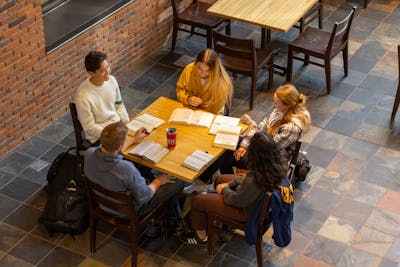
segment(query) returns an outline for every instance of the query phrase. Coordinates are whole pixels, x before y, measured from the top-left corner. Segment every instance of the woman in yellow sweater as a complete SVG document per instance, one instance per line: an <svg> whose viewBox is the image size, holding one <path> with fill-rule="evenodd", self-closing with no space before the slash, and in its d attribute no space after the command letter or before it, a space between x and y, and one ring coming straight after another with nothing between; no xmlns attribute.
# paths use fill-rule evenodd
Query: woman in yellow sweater
<svg viewBox="0 0 400 267"><path fill-rule="evenodd" d="M233 87L232 82L221 62L217 53L210 49L206 49L197 54L194 62L186 66L178 79L176 91L178 100L184 104L188 105L213 113L225 113L230 109Z"/></svg>

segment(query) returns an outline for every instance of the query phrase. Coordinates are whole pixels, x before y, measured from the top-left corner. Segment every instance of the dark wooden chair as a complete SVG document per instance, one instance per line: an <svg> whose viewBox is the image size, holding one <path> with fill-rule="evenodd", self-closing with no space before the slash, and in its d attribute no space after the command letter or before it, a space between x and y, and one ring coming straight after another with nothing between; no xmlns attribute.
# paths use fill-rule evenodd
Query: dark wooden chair
<svg viewBox="0 0 400 267"><path fill-rule="evenodd" d="M290 158L289 167L289 172L292 168L294 171L296 164L296 163L300 150L302 143L301 141L297 141L294 145L294 150L293 150ZM294 176L291 181L294 190L296 180L295 182Z"/></svg>
<svg viewBox="0 0 400 267"><path fill-rule="evenodd" d="M84 138L84 132L81 124L78 118L78 116L75 103L70 102L69 105L70 112L72 119L74 130L76 145L79 151L83 151L90 147L92 144L90 141Z"/></svg>
<svg viewBox="0 0 400 267"><path fill-rule="evenodd" d="M396 115L399 106L400 100L400 45L398 45L398 60L399 78L398 85L394 103L391 116L390 123L392 124Z"/></svg>
<svg viewBox="0 0 400 267"><path fill-rule="evenodd" d="M368 5L368 0L364 0L364 9L366 9Z"/></svg>
<svg viewBox="0 0 400 267"><path fill-rule="evenodd" d="M344 71L346 78L348 74L348 46L349 34L356 7L353 7L348 16L340 22L336 22L331 33L317 28L307 27L302 34L288 45L287 74L286 81L290 82L292 78L293 59L304 61L304 65L312 64L323 67L325 68L325 72L327 87L327 92L329 95L331 88L331 60L341 51L343 55ZM322 64L318 62L310 60L310 56L321 59L325 62ZM294 53L304 53L304 58L294 56Z"/></svg>
<svg viewBox="0 0 400 267"><path fill-rule="evenodd" d="M168 203L160 205L146 215L139 217L137 215L133 203L131 192L117 192L111 191L85 178L89 200L90 222L90 252L95 254L96 244L96 234L97 222L100 220L112 225L122 231L129 233L132 239L131 244L131 266L137 266L137 257L139 240L140 236L144 233L149 222L153 219L159 219L163 218L164 234L164 239L168 238ZM109 212L104 211L104 209L114 211L120 215L114 215Z"/></svg>
<svg viewBox="0 0 400 267"><path fill-rule="evenodd" d="M216 225L222 224L241 231L245 232L246 226L246 222L241 222L228 218L224 217L224 215L208 211L207 214L207 232L208 236L207 245L208 254L211 255L213 254L213 244L214 234L215 230L222 231L227 234L240 239L245 240L243 235L227 230L223 227L221 228L217 228ZM269 204L272 193L266 191L264 200L258 218L258 231L256 243L255 245L258 265L259 267L263 267L263 244L262 237L269 227L269 225L265 226L264 220L269 208ZM293 176L294 168L289 167L288 177L293 180Z"/></svg>
<svg viewBox="0 0 400 267"><path fill-rule="evenodd" d="M173 22L172 45L172 52L175 49L178 32L179 30L191 33L191 35L196 35L203 36L207 38L207 48L212 48L212 30L224 24L225 24L227 34L230 34L230 20L225 19L210 15L207 13L207 9L212 5L197 0L193 0L191 4L187 8L180 12L180 4L184 1L178 0L171 0L172 7L173 11ZM199 32L194 29L199 28L205 30L206 34ZM187 25L182 27L181 28L180 24ZM185 27L190 26L190 30Z"/></svg>
<svg viewBox="0 0 400 267"><path fill-rule="evenodd" d="M252 81L250 89L250 110L253 106L254 95L256 88L256 82L259 77L258 73L262 70L268 69L269 73L268 89L272 89L273 77L273 66L275 50L271 49L261 49L255 48L255 43L254 39L242 39L229 36L213 31L214 50L218 53L225 68L235 74L240 74L251 77Z"/></svg>
<svg viewBox="0 0 400 267"><path fill-rule="evenodd" d="M304 16L300 19L298 25L293 26L299 29L300 35L304 30L310 23L316 19L318 19L318 25L319 29L323 29L323 0L319 0Z"/></svg>

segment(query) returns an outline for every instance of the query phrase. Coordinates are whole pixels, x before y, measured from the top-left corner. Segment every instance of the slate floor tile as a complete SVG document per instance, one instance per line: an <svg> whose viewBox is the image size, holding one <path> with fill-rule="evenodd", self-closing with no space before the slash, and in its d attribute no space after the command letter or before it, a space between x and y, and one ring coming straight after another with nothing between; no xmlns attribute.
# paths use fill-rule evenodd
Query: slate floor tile
<svg viewBox="0 0 400 267"><path fill-rule="evenodd" d="M336 152L335 151L323 149L312 145L310 145L307 149L307 156L309 159L311 163L312 161L314 166L315 165L322 167L327 167L335 156Z"/></svg>
<svg viewBox="0 0 400 267"><path fill-rule="evenodd" d="M348 244L352 241L354 237L357 233L360 226L348 220L333 216L329 216L318 232L318 234L327 238L340 242Z"/></svg>
<svg viewBox="0 0 400 267"><path fill-rule="evenodd" d="M45 152L49 150L49 148L53 146L54 144L55 143L46 140L39 137L35 136L17 148L16 150L20 152L28 155L34 157L38 157L42 156Z"/></svg>
<svg viewBox="0 0 400 267"><path fill-rule="evenodd" d="M72 126L60 121L56 121L49 126L41 131L38 135L41 138L53 143L58 143L63 140L66 136L73 132L73 128Z"/></svg>
<svg viewBox="0 0 400 267"><path fill-rule="evenodd" d="M400 215L400 205L397 204L400 203L400 192L396 192L389 189L388 189L381 199L377 205L377 207L396 213Z"/></svg>
<svg viewBox="0 0 400 267"><path fill-rule="evenodd" d="M400 232L400 215L392 212L380 209L374 209L371 213L365 224L366 226L371 227L383 233L386 233L397 237Z"/></svg>
<svg viewBox="0 0 400 267"><path fill-rule="evenodd" d="M207 266L213 267L216 266L229 266L236 267L234 266L241 267L249 266L249 262L244 261L240 258L234 257L228 254L222 252L218 252L212 260Z"/></svg>
<svg viewBox="0 0 400 267"><path fill-rule="evenodd" d="M24 169L31 163L34 161L34 158L30 156L23 154L19 152L13 152L8 155L2 159L0 161L0 169L1 169L6 172L13 175L17 175L19 173Z"/></svg>
<svg viewBox="0 0 400 267"><path fill-rule="evenodd" d="M0 237L1 235L0 242L0 250L3 251L7 251L11 249L13 247L22 239L25 234L24 232L19 229L18 229L7 224L2 222L0 222Z"/></svg>
<svg viewBox="0 0 400 267"><path fill-rule="evenodd" d="M366 123L361 123L357 129L351 134L354 137L376 144L380 145L384 145L387 141L387 139L391 132L389 129L381 127Z"/></svg>
<svg viewBox="0 0 400 267"><path fill-rule="evenodd" d="M372 159L365 167L363 172L360 177L363 181L367 181L374 184L399 192L400 192L400 181L396 175L397 171L379 164L375 163Z"/></svg>
<svg viewBox="0 0 400 267"><path fill-rule="evenodd" d="M301 232L305 232L307 231L316 233L321 227L328 217L330 215L311 209L303 200L297 208L296 206L293 222L293 230L295 230Z"/></svg>
<svg viewBox="0 0 400 267"><path fill-rule="evenodd" d="M0 194L3 194L20 201L24 201L29 197L35 192L39 190L41 186L37 184L18 177L17 177L5 186L0 190Z"/></svg>
<svg viewBox="0 0 400 267"><path fill-rule="evenodd" d="M346 245L339 242L328 239L317 235L307 247L305 251L304 255L317 260L322 261L328 264L335 266L339 261L346 249Z"/></svg>
<svg viewBox="0 0 400 267"><path fill-rule="evenodd" d="M77 266L84 260L83 256L70 251L62 248L60 247L56 247L53 251L42 260L38 265L40 267L51 267L56 266L60 264L60 259L62 259L62 264L65 266Z"/></svg>
<svg viewBox="0 0 400 267"><path fill-rule="evenodd" d="M340 152L347 156L363 161L368 160L370 157L372 155L378 150L379 146L356 138L348 137L345 144L343 146L340 150Z"/></svg>
<svg viewBox="0 0 400 267"><path fill-rule="evenodd" d="M350 221L357 224L362 225L364 224L366 220L369 216L373 209L373 206L353 200L347 196L344 196L337 204L335 208L333 209L332 214L332 215L349 220Z"/></svg>
<svg viewBox="0 0 400 267"><path fill-rule="evenodd" d="M337 173L342 176L344 176L350 179L358 179L367 164L364 160L364 163L357 159L353 158L350 157L340 153L337 153L335 157L332 160L327 168L328 171L332 171Z"/></svg>
<svg viewBox="0 0 400 267"><path fill-rule="evenodd" d="M193 249L193 246L184 244L177 251L175 255L171 258L172 260L184 265L189 266L204 266L208 264L212 259L212 257L208 255L208 254L205 247L200 247L196 249Z"/></svg>
<svg viewBox="0 0 400 267"><path fill-rule="evenodd" d="M366 182L362 181L359 181L355 183L354 182L351 188L347 193L348 196L354 200L373 206L374 206L380 201L381 197L385 194L386 190L385 188Z"/></svg>
<svg viewBox="0 0 400 267"><path fill-rule="evenodd" d="M20 259L9 254L7 254L1 259L0 260L0 266L15 267L32 267L35 266L31 264Z"/></svg>
<svg viewBox="0 0 400 267"><path fill-rule="evenodd" d="M395 237L369 227L363 226L352 242L352 247L363 250L374 254L383 257L387 252L391 246L391 245L395 239Z"/></svg>
<svg viewBox="0 0 400 267"><path fill-rule="evenodd" d="M376 267L379 265L381 258L373 254L360 250L349 247L344 253L337 266L340 267L358 266L367 267Z"/></svg>
<svg viewBox="0 0 400 267"><path fill-rule="evenodd" d="M302 267L306 266L313 267L328 267L333 266L322 261L317 260L303 255L300 255L295 262L293 266L294 267Z"/></svg>
<svg viewBox="0 0 400 267"><path fill-rule="evenodd" d="M102 241L104 242L99 242L97 246L96 253L92 256L94 259L104 263L111 266L119 266L123 264L131 255L130 246L111 238L106 239Z"/></svg>
<svg viewBox="0 0 400 267"><path fill-rule="evenodd" d="M340 151L343 147L347 141L348 137L334 132L328 131L322 128L314 138L311 144L327 150L333 150Z"/></svg>
<svg viewBox="0 0 400 267"><path fill-rule="evenodd" d="M10 252L10 254L25 261L35 265L54 248L54 245L42 239L30 235L26 235Z"/></svg>
<svg viewBox="0 0 400 267"><path fill-rule="evenodd" d="M41 211L35 208L23 204L16 210L5 219L4 222L16 227L25 231L30 231L37 225L37 221L40 215L41 215Z"/></svg>
<svg viewBox="0 0 400 267"><path fill-rule="evenodd" d="M18 201L14 199L10 198L6 196L0 195L0 220L2 220L7 216L9 215L21 205L21 202Z"/></svg>
<svg viewBox="0 0 400 267"><path fill-rule="evenodd" d="M2 187L11 181L11 180L16 176L9 173L4 171L3 171L0 168L0 188Z"/></svg>

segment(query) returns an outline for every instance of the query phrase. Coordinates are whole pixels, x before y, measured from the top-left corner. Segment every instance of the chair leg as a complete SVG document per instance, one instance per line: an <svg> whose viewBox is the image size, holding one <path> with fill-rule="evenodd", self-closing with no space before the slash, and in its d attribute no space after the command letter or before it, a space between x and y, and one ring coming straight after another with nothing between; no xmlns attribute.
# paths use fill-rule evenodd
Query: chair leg
<svg viewBox="0 0 400 267"><path fill-rule="evenodd" d="M207 48L212 49L212 29L207 29L207 38L206 36L207 40Z"/></svg>
<svg viewBox="0 0 400 267"><path fill-rule="evenodd" d="M292 78L293 56L293 48L289 43L288 50L287 63L287 67L286 82L291 82Z"/></svg>
<svg viewBox="0 0 400 267"><path fill-rule="evenodd" d="M364 9L366 9L368 5L368 0L364 0Z"/></svg>
<svg viewBox="0 0 400 267"><path fill-rule="evenodd" d="M214 231L213 218L209 215L208 214L207 231L208 238L207 241L207 247L208 253L211 257L213 254L213 237Z"/></svg>
<svg viewBox="0 0 400 267"><path fill-rule="evenodd" d="M229 20L227 20L227 25L226 23L225 31L226 35L231 35L231 21Z"/></svg>
<svg viewBox="0 0 400 267"><path fill-rule="evenodd" d="M263 250L262 252L263 248L262 239L261 237L258 237L256 243L256 251L258 267L263 267Z"/></svg>
<svg viewBox="0 0 400 267"><path fill-rule="evenodd" d="M250 110L252 110L253 106L254 96L256 89L257 74L255 72L252 76L252 80L250 92Z"/></svg>
<svg viewBox="0 0 400 267"><path fill-rule="evenodd" d="M171 49L173 53L176 45L177 36L178 32L178 24L174 22L173 29L172 38L172 42Z"/></svg>
<svg viewBox="0 0 400 267"><path fill-rule="evenodd" d="M400 101L400 82L399 80L399 84L398 86L396 95L392 111L391 118L391 123L393 122L397 112Z"/></svg>
<svg viewBox="0 0 400 267"><path fill-rule="evenodd" d="M308 54L304 54L304 66L310 65L309 64L309 60L310 56Z"/></svg>
<svg viewBox="0 0 400 267"><path fill-rule="evenodd" d="M135 234L132 236L131 251L131 266L133 267L137 267L137 260L138 248L139 236Z"/></svg>
<svg viewBox="0 0 400 267"><path fill-rule="evenodd" d="M344 71L344 76L347 77L348 75L348 47L346 44L346 46L342 52L343 57Z"/></svg>
<svg viewBox="0 0 400 267"><path fill-rule="evenodd" d="M331 63L329 58L327 59L325 59L325 72L326 80L327 90L327 94L330 94L331 88Z"/></svg>
<svg viewBox="0 0 400 267"><path fill-rule="evenodd" d="M304 18L301 18L299 22L300 22L299 25L300 23L299 28L299 34L301 34L304 30Z"/></svg>
<svg viewBox="0 0 400 267"><path fill-rule="evenodd" d="M322 5L321 3L320 8L318 12L319 12L318 21L319 25L319 29L323 29L323 3Z"/></svg>
<svg viewBox="0 0 400 267"><path fill-rule="evenodd" d="M190 33L192 37L194 34L195 28L192 24L191 28L191 32Z"/></svg>
<svg viewBox="0 0 400 267"><path fill-rule="evenodd" d="M168 240L169 236L169 217L168 208L166 208L166 210L163 216L163 220L164 236L164 240Z"/></svg>
<svg viewBox="0 0 400 267"><path fill-rule="evenodd" d="M274 55L272 55L270 60L269 63L269 77L268 86L268 90L272 90L271 89L273 85L273 71L274 59Z"/></svg>
<svg viewBox="0 0 400 267"><path fill-rule="evenodd" d="M97 221L90 219L92 220L90 226L90 250L91 254L94 254L96 249L96 235L97 225Z"/></svg>

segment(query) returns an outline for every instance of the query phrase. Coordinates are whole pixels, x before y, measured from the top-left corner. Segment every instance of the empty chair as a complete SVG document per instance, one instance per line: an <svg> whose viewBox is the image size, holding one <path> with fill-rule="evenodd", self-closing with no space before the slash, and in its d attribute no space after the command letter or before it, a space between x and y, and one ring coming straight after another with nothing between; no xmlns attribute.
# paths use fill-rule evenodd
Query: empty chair
<svg viewBox="0 0 400 267"><path fill-rule="evenodd" d="M304 61L304 65L312 64L323 67L325 68L325 72L327 88L327 92L329 95L331 88L331 60L341 51L343 55L344 73L346 77L348 74L348 46L349 34L356 7L354 6L348 16L340 22L336 22L331 33L317 28L307 27L300 35L300 36L293 41L288 46L287 73L286 81L290 82L292 78L293 59ZM322 64L314 61L310 61L310 56L324 60ZM304 58L293 55L296 53L304 53Z"/></svg>
<svg viewBox="0 0 400 267"><path fill-rule="evenodd" d="M191 4L185 9L181 13L179 10L180 4L184 1L178 0L171 0L173 12L173 24L172 45L171 49L174 51L178 34L178 30L188 32L192 34L197 35L203 36L207 38L207 48L212 48L212 30L224 23L226 24L226 33L230 35L230 21L222 18L217 17L207 14L207 9L212 5L197 0L193 0ZM206 34L196 31L196 27L202 29L206 31ZM180 24L190 26L190 31L184 26L180 28Z"/></svg>
<svg viewBox="0 0 400 267"><path fill-rule="evenodd" d="M398 60L399 76L398 80L399 79L398 83L397 92L396 94L394 103L391 116L391 121L390 119L391 124L392 124L397 112L400 101L400 45L398 45Z"/></svg>
<svg viewBox="0 0 400 267"><path fill-rule="evenodd" d="M250 110L253 106L254 95L256 88L256 82L259 77L258 73L264 69L268 69L269 73L268 89L272 89L273 77L273 66L275 50L271 49L259 49L255 48L255 43L254 39L242 39L229 36L213 31L214 49L219 55L222 63L226 69L236 74L236 73L251 77L252 79L250 90Z"/></svg>
<svg viewBox="0 0 400 267"><path fill-rule="evenodd" d="M70 112L72 119L74 130L76 145L79 151L83 151L90 147L92 144L90 141L84 138L84 132L81 124L78 118L76 107L75 103L70 102L69 105Z"/></svg>
<svg viewBox="0 0 400 267"><path fill-rule="evenodd" d="M150 212L140 217L137 217L133 202L133 198L130 191L118 192L111 191L97 184L92 182L87 178L85 178L89 200L90 222L90 252L95 254L96 244L96 232L97 222L100 220L112 225L122 231L129 233L132 239L131 244L131 266L137 266L137 258L139 238L145 231L145 226L153 219L158 219L163 218L164 234L164 238L168 239L168 202L158 206ZM105 210L109 210L118 215L114 215L110 212L103 211Z"/></svg>
<svg viewBox="0 0 400 267"><path fill-rule="evenodd" d="M319 29L323 29L323 0L319 0L303 17L299 20L299 24L294 26L295 27L299 29L300 33L302 33L306 27L307 26L313 21L318 18L318 25Z"/></svg>

